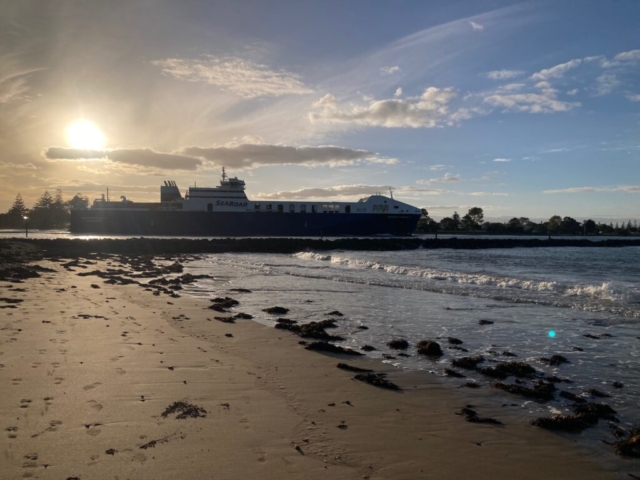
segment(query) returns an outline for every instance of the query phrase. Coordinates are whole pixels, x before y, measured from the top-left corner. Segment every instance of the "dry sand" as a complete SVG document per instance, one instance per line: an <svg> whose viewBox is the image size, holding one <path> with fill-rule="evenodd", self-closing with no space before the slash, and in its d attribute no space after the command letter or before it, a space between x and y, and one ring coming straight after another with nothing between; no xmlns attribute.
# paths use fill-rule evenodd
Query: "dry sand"
<svg viewBox="0 0 640 480"><path fill-rule="evenodd" d="M422 479L596 479L619 478L579 452L571 442L539 429L506 419L503 412L477 402L479 413L506 421L503 427L468 423L454 413L468 401L451 385L432 377L391 372L388 378L403 387L403 392L386 391L351 379L354 375L336 368L337 361L380 369L389 368L365 359L342 359L304 350L293 335L244 320L229 325L212 319L217 313L205 308L210 302L153 295L139 287L110 285L95 277L80 277L54 263L40 262L57 270L19 284L0 282L0 297L23 299L16 307L0 310L0 449L0 478L87 479ZM185 401L206 410L206 417L175 419L176 415L160 416L175 401Z"/></svg>

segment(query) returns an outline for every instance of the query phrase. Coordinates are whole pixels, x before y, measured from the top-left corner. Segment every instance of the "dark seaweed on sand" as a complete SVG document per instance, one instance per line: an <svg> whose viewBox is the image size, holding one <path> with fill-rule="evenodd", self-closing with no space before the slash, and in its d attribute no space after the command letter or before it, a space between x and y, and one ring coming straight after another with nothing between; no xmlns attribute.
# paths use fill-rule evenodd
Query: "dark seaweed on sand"
<svg viewBox="0 0 640 480"><path fill-rule="evenodd" d="M372 385L378 387L386 389L395 390L401 390L399 386L385 379L385 375L380 373L366 373L364 374L359 374L354 377L355 379Z"/></svg>
<svg viewBox="0 0 640 480"><path fill-rule="evenodd" d="M360 373L368 373L373 372L372 370L364 368L357 367L343 363L337 363L337 368L348 371Z"/></svg>
<svg viewBox="0 0 640 480"><path fill-rule="evenodd" d="M319 351L331 353L343 354L355 356L362 356L363 354L354 350L345 348L325 342L317 341L306 345L305 348L308 350Z"/></svg>
<svg viewBox="0 0 640 480"><path fill-rule="evenodd" d="M179 413L175 418L179 420L190 418L206 417L206 410L202 408L184 401L175 402L165 409L165 411L160 415L164 418L175 413Z"/></svg>

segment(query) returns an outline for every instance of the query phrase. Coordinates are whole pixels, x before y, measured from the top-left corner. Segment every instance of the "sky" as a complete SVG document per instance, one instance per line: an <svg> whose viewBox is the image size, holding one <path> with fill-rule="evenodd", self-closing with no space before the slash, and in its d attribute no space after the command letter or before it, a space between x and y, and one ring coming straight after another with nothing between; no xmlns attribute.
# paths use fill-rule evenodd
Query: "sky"
<svg viewBox="0 0 640 480"><path fill-rule="evenodd" d="M218 185L222 165L230 175L245 179L250 199L318 199L353 200L392 188L395 198L426 209L436 219L480 205L488 219L504 220L516 216L543 220L555 215L611 220L640 218L640 2L633 0L502 1L498 0L450 1L185 1L0 1L0 211L7 211L19 191L30 207L45 190L61 189L67 200L77 193L96 199L109 188L110 197L159 202L159 188L164 180L175 180L181 188Z"/></svg>

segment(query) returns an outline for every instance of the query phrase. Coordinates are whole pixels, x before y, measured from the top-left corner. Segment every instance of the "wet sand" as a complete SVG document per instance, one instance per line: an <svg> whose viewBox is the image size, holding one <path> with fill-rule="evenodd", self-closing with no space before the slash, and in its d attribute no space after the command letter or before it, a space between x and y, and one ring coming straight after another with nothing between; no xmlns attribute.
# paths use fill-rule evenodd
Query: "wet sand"
<svg viewBox="0 0 640 480"><path fill-rule="evenodd" d="M0 281L0 297L23 302L0 301L0 306L15 307L0 310L0 447L2 451L1 479L33 478L54 479L244 479L248 478L415 479L596 479L621 478L578 451L570 441L513 420L478 396L474 406L480 415L501 420L505 425L468 423L456 413L469 401L454 386L427 375L401 373L367 359L323 354L305 350L297 336L243 319L228 324L214 319L228 314L211 311L209 301L173 296L132 285L107 284L102 277L77 275L88 270L131 267L102 260L65 268L58 262L37 262L56 271L15 283ZM388 373L388 379L403 388L399 393L353 380L354 373L336 368L337 362ZM211 291L211 297L230 295L241 303L233 311L241 312L243 292ZM327 312L341 306L327 305Z"/></svg>

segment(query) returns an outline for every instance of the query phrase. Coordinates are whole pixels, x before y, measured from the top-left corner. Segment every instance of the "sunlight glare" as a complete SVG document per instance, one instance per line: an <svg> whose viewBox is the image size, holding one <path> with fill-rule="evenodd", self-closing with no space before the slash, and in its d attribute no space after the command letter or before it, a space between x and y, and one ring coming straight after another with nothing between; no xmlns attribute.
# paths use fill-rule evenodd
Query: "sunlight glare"
<svg viewBox="0 0 640 480"><path fill-rule="evenodd" d="M72 148L88 150L99 150L104 148L106 139L104 135L96 124L90 121L82 119L74 122L67 127L66 132L67 141Z"/></svg>

